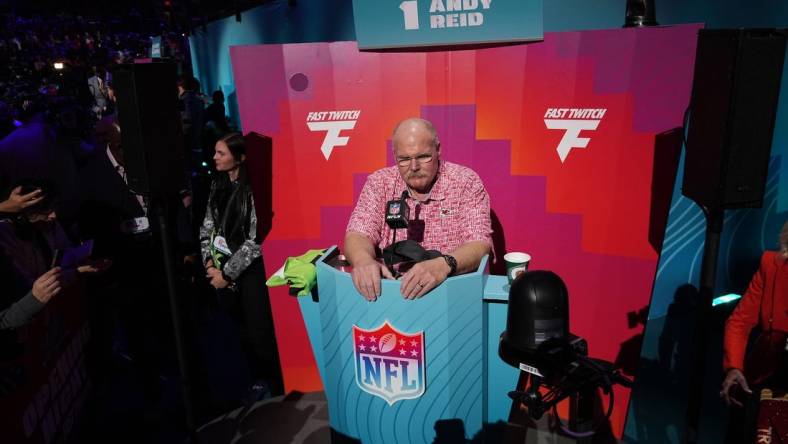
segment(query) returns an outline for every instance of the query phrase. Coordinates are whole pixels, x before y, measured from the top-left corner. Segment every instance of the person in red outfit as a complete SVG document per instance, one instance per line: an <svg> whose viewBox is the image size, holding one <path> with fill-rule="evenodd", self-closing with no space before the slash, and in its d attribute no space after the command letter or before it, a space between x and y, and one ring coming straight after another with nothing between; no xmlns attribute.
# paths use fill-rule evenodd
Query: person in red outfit
<svg viewBox="0 0 788 444"><path fill-rule="evenodd" d="M785 360L786 338L788 331L788 221L783 225L780 235L780 252L767 251L762 254L759 268L750 282L747 290L736 308L726 322L724 338L724 351L723 364L726 374L720 394L727 404L740 408L733 412L738 418L732 417L732 429L738 429L740 433L749 433L754 430L754 412L757 408L758 395L753 393L751 386L784 389L786 384L781 372L785 370L779 361ZM745 363L745 352L751 331L757 324L762 332ZM745 396L737 398L735 388L745 392Z"/></svg>

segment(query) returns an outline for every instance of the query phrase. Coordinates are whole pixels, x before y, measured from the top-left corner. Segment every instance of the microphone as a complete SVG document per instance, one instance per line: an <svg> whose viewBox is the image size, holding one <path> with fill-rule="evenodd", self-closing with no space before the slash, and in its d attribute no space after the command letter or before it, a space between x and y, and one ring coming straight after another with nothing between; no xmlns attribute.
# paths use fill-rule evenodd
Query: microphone
<svg viewBox="0 0 788 444"><path fill-rule="evenodd" d="M394 230L408 227L409 211L406 201L408 194L407 190L405 190L399 199L391 200L387 202L385 219L388 226Z"/></svg>
<svg viewBox="0 0 788 444"><path fill-rule="evenodd" d="M391 200L387 202L386 207L385 221L392 230L392 245L396 244L396 233L398 228L408 228L409 208L407 205L406 200L408 193L407 189L404 190L399 199ZM392 274L396 274L393 265L393 250L383 253L384 263Z"/></svg>

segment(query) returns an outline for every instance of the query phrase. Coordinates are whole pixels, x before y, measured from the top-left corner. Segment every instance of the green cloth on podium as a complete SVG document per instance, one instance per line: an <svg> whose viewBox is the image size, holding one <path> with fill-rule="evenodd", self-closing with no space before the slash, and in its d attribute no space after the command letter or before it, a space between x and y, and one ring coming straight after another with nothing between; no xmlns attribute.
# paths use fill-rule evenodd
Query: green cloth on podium
<svg viewBox="0 0 788 444"><path fill-rule="evenodd" d="M290 285L291 289L291 295L293 290L297 289L297 296L304 296L310 294L317 282L317 277L316 268L314 263L326 250L310 250L300 256L294 257L288 257L283 267L271 276L266 283L267 287L272 287L286 285Z"/></svg>

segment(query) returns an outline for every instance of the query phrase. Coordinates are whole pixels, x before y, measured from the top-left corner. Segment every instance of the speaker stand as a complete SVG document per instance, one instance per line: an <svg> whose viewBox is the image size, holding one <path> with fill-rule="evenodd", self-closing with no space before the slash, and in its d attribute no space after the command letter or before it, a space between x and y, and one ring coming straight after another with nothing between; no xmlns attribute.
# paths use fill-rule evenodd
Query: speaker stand
<svg viewBox="0 0 788 444"><path fill-rule="evenodd" d="M182 398L185 416L185 424L191 440L196 443L195 424L191 392L192 387L190 375L187 364L180 311L175 283L172 249L167 221L167 204L164 198L153 198L149 207L157 221L160 233L162 258L164 262L164 269L170 306L170 311L174 334L176 353L180 375Z"/></svg>
<svg viewBox="0 0 788 444"><path fill-rule="evenodd" d="M708 348L713 296L715 283L720 242L724 219L724 209L720 207L710 208L702 206L707 221L701 271L698 304L694 338L695 342L695 350L689 388L686 416L686 426L684 436L684 442L688 444L696 444L698 440L700 413L702 407L706 357Z"/></svg>

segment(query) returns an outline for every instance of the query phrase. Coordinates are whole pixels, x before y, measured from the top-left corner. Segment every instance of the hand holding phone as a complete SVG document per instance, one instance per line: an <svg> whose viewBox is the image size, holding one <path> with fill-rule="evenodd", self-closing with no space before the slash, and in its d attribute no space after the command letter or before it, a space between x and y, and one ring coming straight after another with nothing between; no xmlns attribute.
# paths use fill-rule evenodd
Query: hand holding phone
<svg viewBox="0 0 788 444"><path fill-rule="evenodd" d="M88 240L75 247L66 249L59 265L64 268L75 269L84 264L89 260L92 253L93 244L93 240Z"/></svg>

